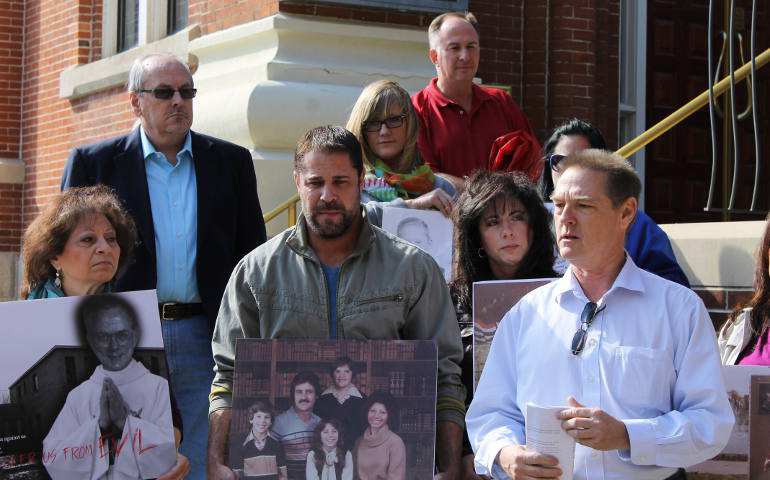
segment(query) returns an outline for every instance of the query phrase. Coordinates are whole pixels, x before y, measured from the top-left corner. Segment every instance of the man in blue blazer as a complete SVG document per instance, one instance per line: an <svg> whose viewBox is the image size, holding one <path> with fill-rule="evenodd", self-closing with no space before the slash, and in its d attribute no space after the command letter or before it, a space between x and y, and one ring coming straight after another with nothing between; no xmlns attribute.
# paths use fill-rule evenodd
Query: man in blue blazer
<svg viewBox="0 0 770 480"><path fill-rule="evenodd" d="M155 54L138 59L130 69L128 85L130 105L142 124L127 135L75 148L68 159L62 179L62 188L100 184L111 186L134 218L140 242L135 251L135 261L116 276L114 291L157 289L164 341L173 387L181 410L185 431L181 452L190 459L192 478L205 478L208 396L213 375L211 337L221 298L232 270L241 257L265 241L266 233L256 188L256 180L250 153L244 148L222 140L192 132L194 85L188 66L172 56Z"/></svg>

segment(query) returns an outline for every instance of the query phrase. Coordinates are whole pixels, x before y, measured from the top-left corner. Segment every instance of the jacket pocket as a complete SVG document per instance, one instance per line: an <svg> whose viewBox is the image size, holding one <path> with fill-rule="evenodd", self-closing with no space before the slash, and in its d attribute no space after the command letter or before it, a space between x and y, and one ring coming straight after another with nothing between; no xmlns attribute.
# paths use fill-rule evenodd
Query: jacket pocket
<svg viewBox="0 0 770 480"><path fill-rule="evenodd" d="M356 304L358 306L362 306L375 303L384 302L401 302L404 300L404 296L401 294L393 294L395 295L390 295L360 300Z"/></svg>

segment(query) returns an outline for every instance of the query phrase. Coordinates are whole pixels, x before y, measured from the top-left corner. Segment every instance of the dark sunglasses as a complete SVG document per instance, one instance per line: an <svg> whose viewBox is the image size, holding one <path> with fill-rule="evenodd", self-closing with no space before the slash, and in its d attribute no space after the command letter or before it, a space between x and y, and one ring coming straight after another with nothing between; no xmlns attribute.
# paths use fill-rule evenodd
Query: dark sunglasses
<svg viewBox="0 0 770 480"><path fill-rule="evenodd" d="M191 99L195 97L198 89L192 88L182 88L178 89L164 88L157 88L155 89L147 89L139 90L140 93L152 93L156 99L164 100L171 99L175 92L179 92L182 99Z"/></svg>
<svg viewBox="0 0 770 480"><path fill-rule="evenodd" d="M548 159L550 166L551 170L555 171L559 171L558 166L558 165L566 156L567 155L553 153L553 154L548 155L546 158Z"/></svg>
<svg viewBox="0 0 770 480"><path fill-rule="evenodd" d="M597 304L593 302L588 302L585 306L581 314L581 325L573 337L571 350L573 355L579 355L582 351L585 345L585 340L587 335L587 331L597 314L606 308L606 304L597 310Z"/></svg>
<svg viewBox="0 0 770 480"><path fill-rule="evenodd" d="M363 122L362 127L364 131L372 133L379 132L383 124L387 125L388 128L391 129L397 128L403 125L406 115L400 115L389 117L381 121L379 120L371 120Z"/></svg>

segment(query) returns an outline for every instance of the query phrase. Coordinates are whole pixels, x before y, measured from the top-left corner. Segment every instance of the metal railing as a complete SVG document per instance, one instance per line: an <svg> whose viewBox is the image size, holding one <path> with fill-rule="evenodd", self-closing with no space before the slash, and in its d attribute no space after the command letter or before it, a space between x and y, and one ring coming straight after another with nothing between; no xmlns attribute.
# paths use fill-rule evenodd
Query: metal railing
<svg viewBox="0 0 770 480"><path fill-rule="evenodd" d="M279 205L269 212L264 215L264 223L267 223L286 211L288 215L288 226L290 227L296 224L296 220L297 210L296 205L299 201L299 195L295 194L290 198Z"/></svg>

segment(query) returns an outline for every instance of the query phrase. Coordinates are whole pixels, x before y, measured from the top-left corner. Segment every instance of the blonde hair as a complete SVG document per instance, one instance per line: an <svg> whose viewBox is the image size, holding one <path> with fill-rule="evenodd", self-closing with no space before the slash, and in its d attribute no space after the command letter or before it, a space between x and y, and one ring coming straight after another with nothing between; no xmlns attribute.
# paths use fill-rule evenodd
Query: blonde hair
<svg viewBox="0 0 770 480"><path fill-rule="evenodd" d="M408 92L395 82L387 80L380 80L367 85L357 99L347 123L346 128L354 134L361 144L364 163L367 170L371 170L377 159L381 160L391 167L394 171L401 173L407 173L423 163L417 147L417 141L419 130L419 122ZM370 120L388 118L392 105L401 106L401 113L406 115L403 127L407 129L404 147L399 157L394 164L378 157L370 148L363 132L363 123Z"/></svg>

